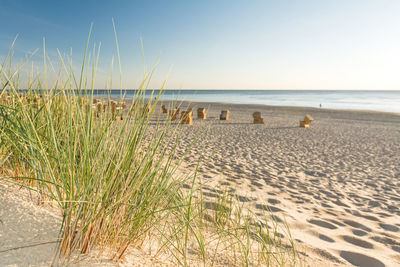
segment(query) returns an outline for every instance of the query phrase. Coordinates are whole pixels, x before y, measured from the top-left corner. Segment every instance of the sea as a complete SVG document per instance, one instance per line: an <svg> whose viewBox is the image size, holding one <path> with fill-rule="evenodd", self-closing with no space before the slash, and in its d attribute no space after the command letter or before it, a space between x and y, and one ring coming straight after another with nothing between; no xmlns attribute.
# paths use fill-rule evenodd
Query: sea
<svg viewBox="0 0 400 267"><path fill-rule="evenodd" d="M166 90L162 91L161 100L169 100L203 102L216 102L227 103L250 104L259 104L281 106L298 106L348 110L363 110L382 111L400 113L400 90L373 90L375 91L367 90L207 90L199 89L197 90ZM131 98L136 94L137 90L95 90L94 94L98 97L103 97L111 94L111 97L120 97L121 95L127 98ZM157 96L160 92L159 90L147 90L145 97L149 98Z"/></svg>
<svg viewBox="0 0 400 267"><path fill-rule="evenodd" d="M400 113L400 90L217 90L201 89L193 90L184 89L180 90L162 90L160 100L188 101L199 102L213 102L243 104L259 104L275 106L296 106L346 110L354 110L377 111ZM138 91L134 89L115 90L95 89L94 96L99 98L108 97L118 98L123 97L128 98L132 98L136 95ZM161 91L149 89L145 91L145 98L155 98ZM27 89L20 89L20 92L27 93Z"/></svg>

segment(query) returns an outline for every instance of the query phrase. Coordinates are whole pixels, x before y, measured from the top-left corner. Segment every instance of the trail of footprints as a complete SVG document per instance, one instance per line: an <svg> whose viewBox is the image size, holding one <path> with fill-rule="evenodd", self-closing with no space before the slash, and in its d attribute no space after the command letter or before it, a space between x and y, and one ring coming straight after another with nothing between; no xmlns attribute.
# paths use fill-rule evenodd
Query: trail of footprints
<svg viewBox="0 0 400 267"><path fill-rule="evenodd" d="M338 122L338 128L332 126L332 122L316 125L309 131L301 131L296 127L278 127L282 125L290 125L286 118L276 119L274 127L249 125L245 127L239 127L214 120L208 136L192 149L187 162L193 166L193 160L203 153L209 156L200 171L205 182L209 181L214 187L204 187L204 194L209 200L208 209L216 208L212 201L223 191L214 188L229 188L231 193L241 202L252 203L257 214L262 216L266 210L271 211L277 221L282 221L281 216L291 216L291 212L281 200L289 201L296 204L297 211L309 215L308 224L320 240L333 245L339 242L344 242L355 247L355 251L339 250L340 259L325 250L318 250L321 256L339 263L345 261L354 265L367 266L385 266L381 261L368 255L368 250L386 248L393 252L393 257L400 260L400 163L400 135L392 135L386 127L372 129L361 126L343 127L343 122ZM344 229L339 236L326 234L337 229ZM195 136L195 130L188 128L186 133L189 138ZM215 181L222 172L223 180ZM181 149L186 149L184 144Z"/></svg>

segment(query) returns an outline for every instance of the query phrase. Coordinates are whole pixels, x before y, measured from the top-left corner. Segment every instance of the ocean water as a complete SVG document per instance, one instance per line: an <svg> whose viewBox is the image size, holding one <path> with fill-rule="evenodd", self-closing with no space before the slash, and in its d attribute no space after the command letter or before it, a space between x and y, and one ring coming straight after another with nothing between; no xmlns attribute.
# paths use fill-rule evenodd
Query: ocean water
<svg viewBox="0 0 400 267"><path fill-rule="evenodd" d="M284 106L294 106L317 107L321 104L323 108L339 109L362 110L369 110L393 112L400 112L400 91L383 91L337 90L165 90L162 94L162 100L180 100L206 102L216 102L246 104L258 104ZM120 97L122 93L126 97L130 98L134 96L136 92L135 90L126 90L122 92L119 90L111 91L111 97ZM103 90L96 90L95 94L99 97L108 95L109 91ZM152 90L146 92L146 97L151 97ZM159 91L155 90L153 95L157 95Z"/></svg>

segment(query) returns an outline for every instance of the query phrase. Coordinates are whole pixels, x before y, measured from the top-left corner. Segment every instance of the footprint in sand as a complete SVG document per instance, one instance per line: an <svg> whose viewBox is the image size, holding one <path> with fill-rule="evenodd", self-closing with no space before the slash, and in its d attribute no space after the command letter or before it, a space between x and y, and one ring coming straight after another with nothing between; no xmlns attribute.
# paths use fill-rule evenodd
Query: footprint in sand
<svg viewBox="0 0 400 267"><path fill-rule="evenodd" d="M339 199L334 200L336 201L331 201L332 203L337 205L340 206L348 208L350 208L350 206L344 203Z"/></svg>
<svg viewBox="0 0 400 267"><path fill-rule="evenodd" d="M282 211L282 210L278 208L273 206L269 206L261 204L256 204L256 209L258 209L266 211L277 212Z"/></svg>
<svg viewBox="0 0 400 267"><path fill-rule="evenodd" d="M211 192L207 192L205 191L204 190L203 195L206 196L214 198L217 198L218 196L219 195Z"/></svg>
<svg viewBox="0 0 400 267"><path fill-rule="evenodd" d="M376 214L383 218L390 217L393 215L389 214L388 214L384 212L377 212Z"/></svg>
<svg viewBox="0 0 400 267"><path fill-rule="evenodd" d="M309 223L322 227L330 229L336 229L338 228L334 225L325 221L314 219L310 219L312 220L308 220Z"/></svg>
<svg viewBox="0 0 400 267"><path fill-rule="evenodd" d="M380 223L379 226L385 230L393 232L397 232L399 231L399 227L396 227L398 226L382 223Z"/></svg>
<svg viewBox="0 0 400 267"><path fill-rule="evenodd" d="M339 226L344 226L346 225L342 223L333 219L329 219L327 220ZM336 214L333 215L336 216Z"/></svg>
<svg viewBox="0 0 400 267"><path fill-rule="evenodd" d="M251 199L245 196L237 195L235 195L236 199L241 202L250 202L251 200Z"/></svg>
<svg viewBox="0 0 400 267"><path fill-rule="evenodd" d="M368 206L373 207L378 207L382 205L378 202L374 200L369 200L368 202Z"/></svg>
<svg viewBox="0 0 400 267"><path fill-rule="evenodd" d="M226 180L230 182L233 182L234 184L238 184L237 180L240 178L227 178Z"/></svg>
<svg viewBox="0 0 400 267"><path fill-rule="evenodd" d="M341 251L339 255L350 263L356 266L371 267L384 267L385 265L380 261L379 260L369 256L359 253L348 251Z"/></svg>
<svg viewBox="0 0 400 267"><path fill-rule="evenodd" d="M343 222L348 225L352 226L352 227L361 229L368 232L371 232L371 229L357 222L350 220L344 220Z"/></svg>
<svg viewBox="0 0 400 267"><path fill-rule="evenodd" d="M330 253L328 251L317 248L313 249L314 252L322 257L334 262L341 264L342 262L342 261L334 256Z"/></svg>
<svg viewBox="0 0 400 267"><path fill-rule="evenodd" d="M334 207L330 205L323 202L321 205L323 207L328 208L332 208Z"/></svg>
<svg viewBox="0 0 400 267"><path fill-rule="evenodd" d="M280 200L270 198L267 200L269 204L273 204L274 205L282 203L279 201Z"/></svg>
<svg viewBox="0 0 400 267"><path fill-rule="evenodd" d="M361 239L355 237L349 236L344 235L343 237L342 235L343 240L354 245L365 248L372 249L374 248L373 244L370 243Z"/></svg>
<svg viewBox="0 0 400 267"><path fill-rule="evenodd" d="M261 189L263 188L263 184L259 183L255 181L251 181L251 184Z"/></svg>
<svg viewBox="0 0 400 267"><path fill-rule="evenodd" d="M359 211L355 210L345 210L348 212L354 215L355 216L364 218L368 220L375 221L379 221L379 219L378 218L374 216L361 214Z"/></svg>
<svg viewBox="0 0 400 267"><path fill-rule="evenodd" d="M205 205L206 209L214 210L215 211L219 210L228 211L229 209L229 208L223 205L213 202L206 202Z"/></svg>
<svg viewBox="0 0 400 267"><path fill-rule="evenodd" d="M327 242L334 243L335 241L331 238L325 235L321 234L320 233L318 237L322 240Z"/></svg>
<svg viewBox="0 0 400 267"><path fill-rule="evenodd" d="M368 234L368 233L362 230L356 229L352 229L352 233L357 236L364 236Z"/></svg>
<svg viewBox="0 0 400 267"><path fill-rule="evenodd" d="M283 223L283 220L279 218L280 217L274 215L270 215L269 217L268 215L268 219L269 219L275 222L279 223ZM267 216L263 213L257 213L255 214L261 218L265 218Z"/></svg>
<svg viewBox="0 0 400 267"><path fill-rule="evenodd" d="M397 241L389 237L383 236L375 236L371 238L373 239L373 240L377 242L381 243L385 245L400 246L400 241Z"/></svg>

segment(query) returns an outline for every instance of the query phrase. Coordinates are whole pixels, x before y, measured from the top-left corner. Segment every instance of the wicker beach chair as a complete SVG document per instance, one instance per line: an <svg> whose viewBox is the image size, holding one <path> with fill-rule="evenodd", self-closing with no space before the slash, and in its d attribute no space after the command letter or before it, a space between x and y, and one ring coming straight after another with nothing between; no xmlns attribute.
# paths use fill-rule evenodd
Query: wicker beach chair
<svg viewBox="0 0 400 267"><path fill-rule="evenodd" d="M300 121L300 127L305 128L309 128L311 123L314 119L309 115L307 114L304 118L304 120L302 121Z"/></svg>
<svg viewBox="0 0 400 267"><path fill-rule="evenodd" d="M207 115L206 113L206 109L204 108L198 108L197 111L197 117L200 119L206 119Z"/></svg>
<svg viewBox="0 0 400 267"><path fill-rule="evenodd" d="M181 116L180 123L183 124L192 125L192 119L193 113L191 109L187 110L189 111L185 111L181 112Z"/></svg>
<svg viewBox="0 0 400 267"><path fill-rule="evenodd" d="M229 120L229 112L230 114L229 110L222 110L220 116L220 120Z"/></svg>
<svg viewBox="0 0 400 267"><path fill-rule="evenodd" d="M264 124L264 121L262 117L261 116L261 112L254 112L253 115L253 123L256 124Z"/></svg>

